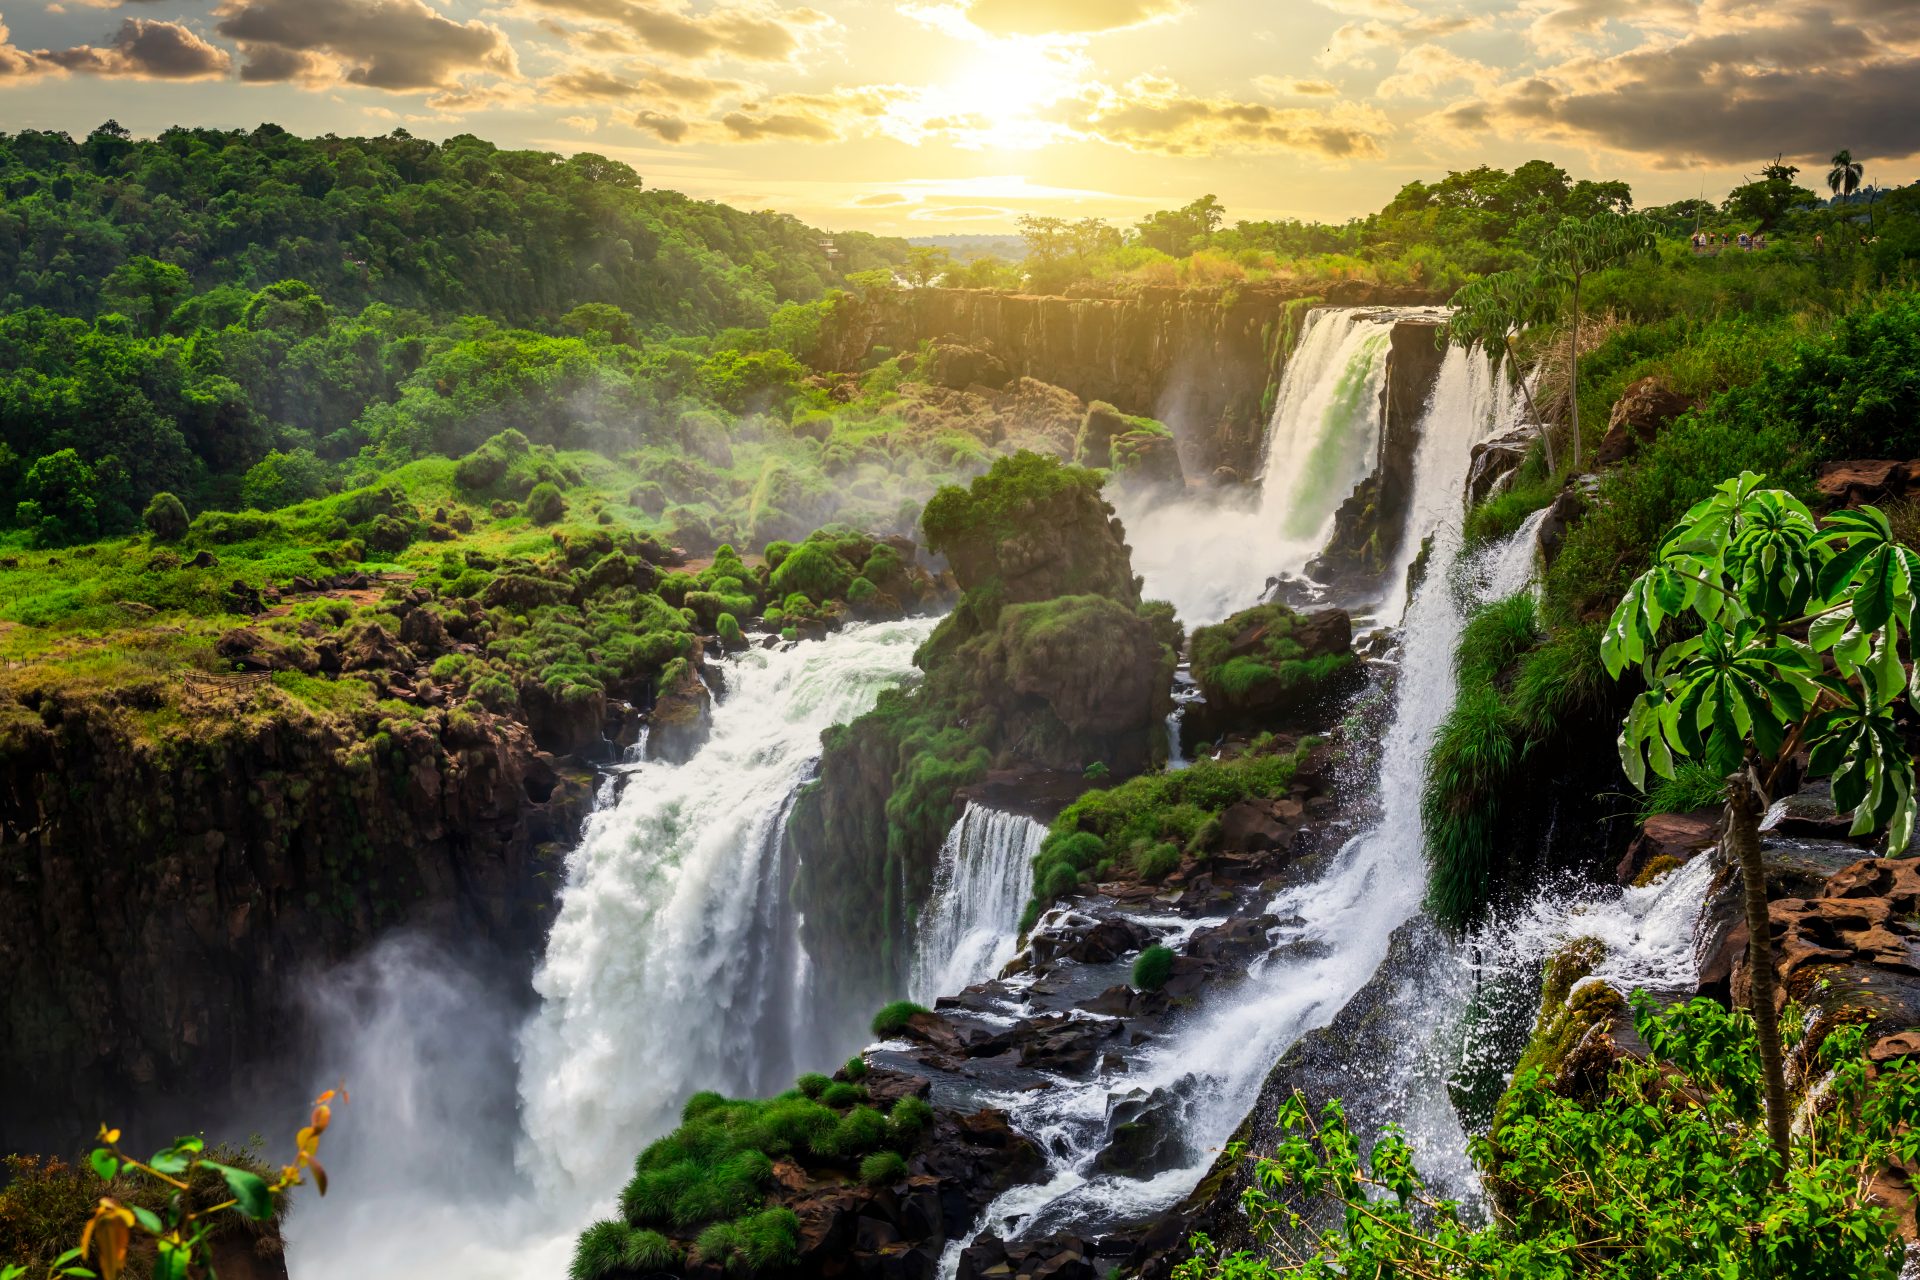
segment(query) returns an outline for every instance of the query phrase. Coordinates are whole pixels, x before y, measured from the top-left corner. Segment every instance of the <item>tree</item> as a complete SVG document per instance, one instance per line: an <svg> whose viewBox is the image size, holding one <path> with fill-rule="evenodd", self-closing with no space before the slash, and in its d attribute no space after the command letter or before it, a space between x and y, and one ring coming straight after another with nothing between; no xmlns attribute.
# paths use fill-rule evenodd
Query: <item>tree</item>
<svg viewBox="0 0 1920 1280"><path fill-rule="evenodd" d="M166 542L177 541L186 534L189 526L188 512L181 500L171 492L161 491L153 496L143 514L143 522L157 541Z"/></svg>
<svg viewBox="0 0 1920 1280"><path fill-rule="evenodd" d="M1843 149L1834 155L1827 178L1828 185L1835 198L1850 201L1860 186L1864 170L1863 165L1853 159L1849 149ZM1872 209L1870 203L1868 209L1869 229L1872 224Z"/></svg>
<svg viewBox="0 0 1920 1280"><path fill-rule="evenodd" d="M589 302L577 305L560 318L560 326L567 331L586 337L598 335L615 344L637 346L641 345L633 316L623 309L613 304L601 302Z"/></svg>
<svg viewBox="0 0 1920 1280"><path fill-rule="evenodd" d="M74 449L68 448L40 457L28 471L22 488L29 497L16 508L16 523L32 529L37 546L55 546L87 538L97 533L96 491L99 484L95 472Z"/></svg>
<svg viewBox="0 0 1920 1280"><path fill-rule="evenodd" d="M1635 215L1603 213L1584 219L1565 218L1547 237L1542 249L1541 270L1546 289L1569 304L1571 323L1569 339L1569 383L1572 421L1572 465L1577 472L1582 462L1582 432L1580 423L1578 365L1582 315L1581 290L1586 277L1624 262L1636 254L1654 248L1655 234L1651 224Z"/></svg>
<svg viewBox="0 0 1920 1280"><path fill-rule="evenodd" d="M1785 1085L1759 818L1789 776L1796 753L1807 752L1809 777L1831 776L1835 807L1852 812L1855 835L1887 828L1890 854L1906 850L1913 827L1913 762L1893 718L1893 703L1905 691L1914 698L1899 652L1902 629L1911 637L1920 619L1920 554L1895 541L1885 514L1871 507L1835 513L1818 527L1806 507L1785 490L1761 490L1762 477L1749 472L1727 481L1686 515L1664 541L1654 565L1633 582L1611 617L1600 650L1611 677L1638 667L1648 687L1633 703L1619 741L1622 764L1636 787L1645 788L1647 770L1671 779L1677 757L1702 761L1725 778L1726 845L1743 878L1752 1011L1757 1031L1770 1132L1783 1157L1787 1154L1790 1114ZM1662 625L1672 618L1701 633L1659 647Z"/></svg>
<svg viewBox="0 0 1920 1280"><path fill-rule="evenodd" d="M946 249L934 246L913 245L908 248L903 271L907 279L917 288L925 288L950 271L954 263Z"/></svg>
<svg viewBox="0 0 1920 1280"><path fill-rule="evenodd" d="M162 334L176 306L192 289L184 268L144 256L136 256L116 268L103 282L102 293L107 302L135 323L150 337L157 338Z"/></svg>
<svg viewBox="0 0 1920 1280"><path fill-rule="evenodd" d="M1042 263L1051 263L1063 255L1069 246L1068 225L1064 219L1049 216L1025 215L1018 219L1016 225L1026 245L1028 257Z"/></svg>
<svg viewBox="0 0 1920 1280"><path fill-rule="evenodd" d="M1442 344L1461 344L1470 351L1476 346L1483 347L1496 372L1505 361L1515 365L1515 375L1534 423L1538 423L1549 476L1558 471L1551 432L1533 402L1530 386L1514 349L1514 333L1541 318L1542 292L1534 287L1532 273L1522 269L1511 269L1475 279L1455 293L1448 322L1435 337Z"/></svg>

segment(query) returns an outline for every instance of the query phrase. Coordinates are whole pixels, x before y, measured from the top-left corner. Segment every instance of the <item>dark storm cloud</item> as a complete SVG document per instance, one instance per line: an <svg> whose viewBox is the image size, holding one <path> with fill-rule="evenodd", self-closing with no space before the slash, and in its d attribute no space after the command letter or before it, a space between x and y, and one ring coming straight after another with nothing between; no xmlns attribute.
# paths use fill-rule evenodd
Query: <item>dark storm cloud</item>
<svg viewBox="0 0 1920 1280"><path fill-rule="evenodd" d="M449 87L460 74L477 71L511 75L518 70L513 50L500 28L476 20L463 23L446 18L420 0L234 0L219 10L218 33L239 43L247 59L242 78L254 81L319 78L332 74L347 82L390 91L411 91Z"/></svg>

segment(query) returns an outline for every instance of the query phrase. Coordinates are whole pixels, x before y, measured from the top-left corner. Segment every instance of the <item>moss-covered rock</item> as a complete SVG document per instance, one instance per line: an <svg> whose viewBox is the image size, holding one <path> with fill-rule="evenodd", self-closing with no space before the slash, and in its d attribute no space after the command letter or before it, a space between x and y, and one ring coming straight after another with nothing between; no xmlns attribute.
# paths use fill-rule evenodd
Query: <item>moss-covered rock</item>
<svg viewBox="0 0 1920 1280"><path fill-rule="evenodd" d="M1343 610L1326 610L1304 615L1276 602L1242 611L1215 625L1197 629L1191 638L1191 670L1205 697L1208 724L1217 728L1254 728L1272 724L1347 689L1359 663L1351 648L1351 621Z"/></svg>

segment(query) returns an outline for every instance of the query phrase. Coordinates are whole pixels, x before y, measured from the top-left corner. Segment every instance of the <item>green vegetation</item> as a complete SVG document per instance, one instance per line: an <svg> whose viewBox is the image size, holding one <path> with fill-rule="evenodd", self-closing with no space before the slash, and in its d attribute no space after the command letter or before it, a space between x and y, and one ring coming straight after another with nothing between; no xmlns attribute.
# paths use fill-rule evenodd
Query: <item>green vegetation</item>
<svg viewBox="0 0 1920 1280"><path fill-rule="evenodd" d="M1404 1136L1391 1128L1364 1159L1337 1100L1312 1117L1299 1093L1280 1107L1281 1143L1263 1159L1245 1202L1256 1238L1265 1240L1298 1225L1315 1206L1278 1198L1272 1189L1298 1187L1330 1208L1332 1221L1306 1258L1283 1274L1323 1280L1354 1275L1507 1280L1605 1275L1626 1280L1721 1277L1737 1280L1895 1280L1904 1255L1895 1215L1865 1195L1868 1180L1889 1162L1912 1162L1920 1153L1920 1136L1907 1121L1920 1101L1920 1069L1907 1059L1869 1069L1860 1027L1843 1027L1818 1048L1826 1069L1821 1102L1784 1162L1761 1122L1752 1020L1703 999L1663 1010L1636 994L1632 1021L1651 1055L1621 1059L1595 1091L1565 1088L1538 1068L1519 1073L1504 1099L1498 1140L1475 1139L1474 1153L1499 1209L1494 1222L1477 1228L1464 1222L1459 1205L1429 1196ZM1283 1271L1263 1255L1221 1253L1199 1236L1194 1255L1174 1270L1178 1280L1275 1280Z"/></svg>
<svg viewBox="0 0 1920 1280"><path fill-rule="evenodd" d="M1335 637L1283 604L1273 603L1242 611L1220 623L1195 629L1190 640L1191 671L1206 697L1208 710L1230 717L1265 716L1294 707L1337 687L1338 678L1355 670L1357 662L1343 627Z"/></svg>
<svg viewBox="0 0 1920 1280"><path fill-rule="evenodd" d="M887 1004L875 1016L870 1027L875 1037L890 1038L899 1034L913 1016L930 1012L925 1007L908 1000L899 1000Z"/></svg>
<svg viewBox="0 0 1920 1280"><path fill-rule="evenodd" d="M1155 944L1144 949L1135 960L1130 973L1131 985L1141 991L1159 991L1170 977L1175 956L1171 949L1163 945Z"/></svg>
<svg viewBox="0 0 1920 1280"><path fill-rule="evenodd" d="M595 1223L577 1241L570 1275L579 1280L678 1265L685 1255L741 1276L778 1272L795 1263L799 1240L799 1221L787 1207L768 1204L775 1158L803 1164L811 1177L861 1181L871 1186L893 1185L906 1177L906 1155L916 1150L932 1118L931 1107L920 1097L902 1097L885 1115L867 1103L864 1088L810 1074L788 1092L766 1100L730 1100L711 1092L695 1094L684 1106L681 1127L647 1147L636 1160L635 1174L620 1195L620 1217Z"/></svg>
<svg viewBox="0 0 1920 1280"><path fill-rule="evenodd" d="M1311 742L1283 752L1270 742L1218 761L1202 758L1183 771L1142 774L1115 787L1088 791L1059 814L1049 829L1034 863L1034 893L1025 910L1021 930L1031 929L1047 905L1085 881L1108 878L1118 867L1147 880L1159 879L1172 870L1183 856L1204 856L1219 839L1218 815L1231 805L1248 798L1281 798L1288 794L1296 771L1313 747Z"/></svg>
<svg viewBox="0 0 1920 1280"><path fill-rule="evenodd" d="M1633 582L1609 622L1600 647L1610 677L1635 667L1646 686L1625 718L1619 749L1630 781L1644 788L1648 772L1673 779L1675 758L1695 759L1726 778L1727 855L1741 869L1749 939L1751 994L1773 1139L1785 1155L1790 1121L1779 1030L1759 822L1798 751L1806 751L1805 777L1831 777L1835 807L1853 813L1852 834L1887 829L1889 855L1906 850L1914 824L1914 763L1895 718L1894 704L1908 689L1909 674L1898 653L1903 630L1911 636L1919 589L1920 553L1898 541L1885 515L1872 506L1831 513L1818 528L1808 508L1784 490L1761 489L1762 477L1749 472L1727 481L1673 528L1651 568ZM1671 619L1679 636L1662 649L1663 624Z"/></svg>

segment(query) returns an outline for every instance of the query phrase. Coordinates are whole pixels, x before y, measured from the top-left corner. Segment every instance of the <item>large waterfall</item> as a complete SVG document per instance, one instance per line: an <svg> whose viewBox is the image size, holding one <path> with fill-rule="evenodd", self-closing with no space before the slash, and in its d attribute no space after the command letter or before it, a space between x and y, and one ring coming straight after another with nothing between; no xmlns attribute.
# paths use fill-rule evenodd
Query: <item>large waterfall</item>
<svg viewBox="0 0 1920 1280"><path fill-rule="evenodd" d="M615 805L597 811L568 866L568 882L535 984L543 1005L522 1036L522 1164L543 1188L583 1187L601 1198L613 1191L639 1147L672 1126L687 1095L707 1087L739 1095L775 1092L791 1083L798 1063L817 1069L852 1047L813 1044L780 839L790 799L814 766L822 730L869 710L880 689L901 679L932 623L917 620L852 627L824 643L802 644L782 652L750 651L728 665L726 694L714 707L711 739L687 764L649 763L635 767Z"/></svg>
<svg viewBox="0 0 1920 1280"><path fill-rule="evenodd" d="M1050 1181L1010 1191L985 1214L981 1228L1008 1236L1034 1236L1079 1224L1124 1221L1164 1209L1192 1188L1251 1106L1273 1062L1302 1034L1331 1020L1382 963L1395 929L1419 912L1426 882L1420 802L1427 753L1455 698L1454 658L1459 635L1474 604L1522 589L1532 573L1531 524L1507 543L1470 555L1462 549L1463 483L1472 444L1511 422L1511 395L1480 358L1456 351L1446 357L1425 411L1415 461L1408 543L1432 538L1429 572L1406 606L1392 714L1380 763L1378 820L1348 842L1318 882L1278 893L1267 909L1279 921L1274 948L1241 985L1223 992L1129 1068L1127 1089L1165 1089L1187 1100L1183 1127L1192 1160L1187 1166L1143 1181L1094 1173L1093 1159L1105 1141L1109 1081L1063 1082L1034 1096L1002 1098L1023 1130L1043 1137L1053 1161ZM1285 400L1297 406L1345 406L1345 412L1371 418L1374 404L1345 394L1354 372L1374 360L1366 313L1336 312L1310 326L1301 352L1322 352L1289 379ZM1360 427L1309 411L1275 415L1267 486L1270 493L1312 470L1324 439L1352 439ZM951 1244L944 1263L951 1276L960 1248Z"/></svg>
<svg viewBox="0 0 1920 1280"><path fill-rule="evenodd" d="M911 998L930 1005L940 996L957 993L997 972L1017 951L1019 918L1031 889L1033 859L1047 828L1030 818L971 803L951 830L943 846L932 896L919 918L910 985Z"/></svg>

